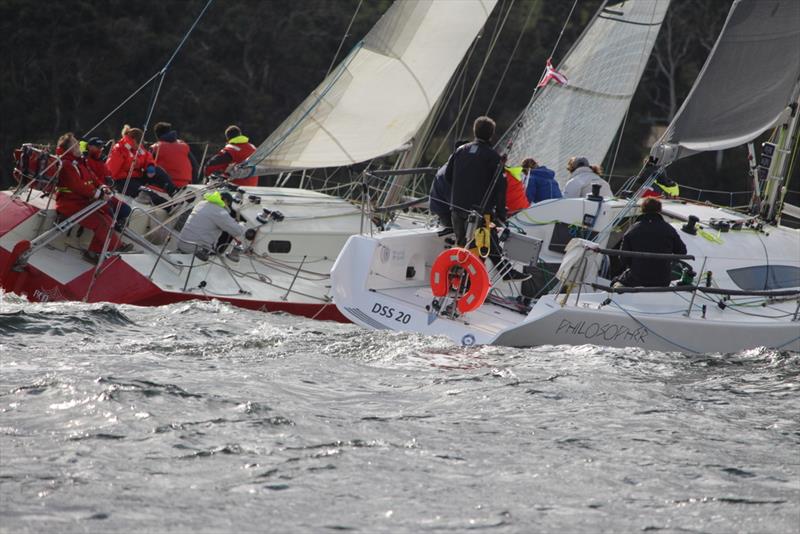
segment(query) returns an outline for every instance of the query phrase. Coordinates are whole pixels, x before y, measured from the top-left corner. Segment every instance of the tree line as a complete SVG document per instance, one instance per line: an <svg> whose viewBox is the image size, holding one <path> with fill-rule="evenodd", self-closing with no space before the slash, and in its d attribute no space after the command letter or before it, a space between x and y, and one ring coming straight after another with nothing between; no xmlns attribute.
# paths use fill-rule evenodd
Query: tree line
<svg viewBox="0 0 800 534"><path fill-rule="evenodd" d="M213 151L224 143L224 127L237 123L255 144L262 142L367 32L391 4L390 0L243 0L213 2L172 63L161 86L144 83L161 70L206 2L202 0L158 0L122 1L65 0L44 4L21 0L0 0L0 25L4 74L0 79L0 106L3 118L0 128L0 176L5 186L10 183L12 149L24 142L53 143L60 133L72 131L81 136L110 114L92 133L106 139L117 138L124 123L143 127L151 102L157 98L150 125L158 121L171 122L200 158L206 142ZM503 29L487 62L472 102L470 117L462 117L452 136L467 134L473 117L490 108L501 132L508 128L527 103L562 27L565 34L553 60L558 61L601 5L601 0L578 0L567 26L563 27L573 3L541 0L500 0L485 26L484 37L502 22ZM730 7L730 0L673 0L629 112L617 166L624 173L635 173L647 151L645 144L652 127L667 124L685 98L711 47ZM748 189L744 150L698 156L674 164L671 174L680 182L708 188L731 190ZM479 40L464 78L471 82L482 66L490 39ZM440 140L459 115L456 98L447 107L433 141ZM139 92L117 110L121 103L139 88Z"/></svg>

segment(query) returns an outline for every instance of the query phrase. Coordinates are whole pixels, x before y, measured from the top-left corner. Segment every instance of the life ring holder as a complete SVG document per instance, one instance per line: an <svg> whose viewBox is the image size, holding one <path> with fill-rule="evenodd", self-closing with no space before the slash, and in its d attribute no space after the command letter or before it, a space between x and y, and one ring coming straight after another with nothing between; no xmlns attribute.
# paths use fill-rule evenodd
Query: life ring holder
<svg viewBox="0 0 800 534"><path fill-rule="evenodd" d="M469 280L469 289L456 302L457 310L463 314L473 311L482 305L486 299L491 285L489 276L485 266L480 258L465 248L455 247L444 251L436 258L432 266L430 280L431 289L434 297L444 297L449 293L451 281L449 274L454 267L459 267L463 269Z"/></svg>

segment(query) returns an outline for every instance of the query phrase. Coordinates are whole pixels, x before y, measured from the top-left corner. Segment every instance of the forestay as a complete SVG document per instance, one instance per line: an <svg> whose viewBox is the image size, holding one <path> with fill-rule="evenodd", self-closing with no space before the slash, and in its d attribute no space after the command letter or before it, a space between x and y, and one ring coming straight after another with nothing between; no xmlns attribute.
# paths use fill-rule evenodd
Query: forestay
<svg viewBox="0 0 800 534"><path fill-rule="evenodd" d="M567 85L556 85L553 81L537 92L520 118L521 126L512 127L497 147L501 152L506 149L508 136L514 136L514 141L508 155L510 164L519 164L525 157L533 157L541 164L553 169L562 186L569 177L564 165L571 156L587 157L591 163L602 163L620 126L645 67L669 4L669 0L628 0L623 3L605 7L600 10L557 69L569 79ZM531 80L532 91L536 80Z"/></svg>
<svg viewBox="0 0 800 534"><path fill-rule="evenodd" d="M789 101L800 76L800 3L796 0L735 0L719 37L687 98L662 138L653 148L652 154L663 165L697 152L724 149L745 144L776 124Z"/></svg>
<svg viewBox="0 0 800 534"><path fill-rule="evenodd" d="M366 36L337 67L258 149L248 161L252 173L261 174L290 170L350 165L396 151L413 137L435 105L452 75L496 4L496 0L397 0Z"/></svg>

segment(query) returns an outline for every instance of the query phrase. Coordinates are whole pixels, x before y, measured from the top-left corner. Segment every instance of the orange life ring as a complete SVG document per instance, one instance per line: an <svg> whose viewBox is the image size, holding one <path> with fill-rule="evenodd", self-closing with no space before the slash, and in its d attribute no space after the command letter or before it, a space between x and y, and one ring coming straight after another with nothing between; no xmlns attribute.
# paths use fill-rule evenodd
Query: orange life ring
<svg viewBox="0 0 800 534"><path fill-rule="evenodd" d="M449 286L448 275L451 269L457 266L463 268L469 279L469 290L457 300L457 309L462 314L475 310L483 304L488 294L490 287L490 281L488 273L482 261L467 249L455 247L441 253L434 262L431 271L430 283L433 295L437 297L443 297L448 294Z"/></svg>

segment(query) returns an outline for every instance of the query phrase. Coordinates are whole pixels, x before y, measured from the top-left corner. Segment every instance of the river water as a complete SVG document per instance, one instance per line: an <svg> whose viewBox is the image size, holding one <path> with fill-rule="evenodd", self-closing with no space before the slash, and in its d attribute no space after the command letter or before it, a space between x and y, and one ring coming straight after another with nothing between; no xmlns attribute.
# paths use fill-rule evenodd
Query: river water
<svg viewBox="0 0 800 534"><path fill-rule="evenodd" d="M157 308L69 303L31 304L13 295L2 295L0 323L0 531L9 533L70 532L457 532L475 530L498 532L587 532L796 533L800 527L800 355L763 351L702 357L588 346L515 349L496 347L460 348L445 340L405 334L365 331L358 327L241 310L218 303L187 303Z"/></svg>

